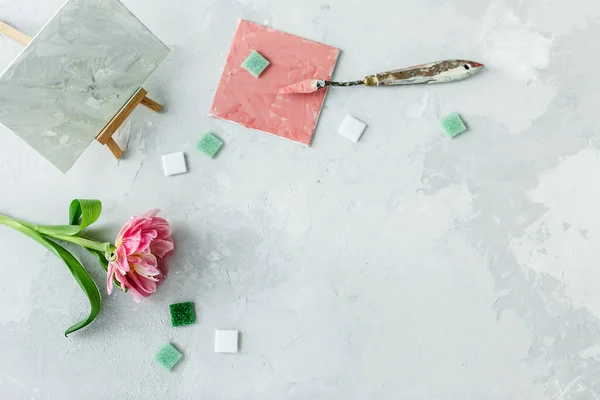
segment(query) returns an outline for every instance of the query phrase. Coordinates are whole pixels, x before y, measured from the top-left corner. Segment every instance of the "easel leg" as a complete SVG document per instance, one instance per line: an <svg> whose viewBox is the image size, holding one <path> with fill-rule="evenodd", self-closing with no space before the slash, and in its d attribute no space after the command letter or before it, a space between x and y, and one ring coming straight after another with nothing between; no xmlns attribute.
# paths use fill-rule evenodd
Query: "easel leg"
<svg viewBox="0 0 600 400"><path fill-rule="evenodd" d="M124 153L123 152L113 138L112 137L107 140L105 145L106 145L115 157L117 159L123 158L122 157Z"/></svg>
<svg viewBox="0 0 600 400"><path fill-rule="evenodd" d="M147 91L142 88L140 89L108 124L96 138L96 140L102 144L107 146L115 157L119 159L123 156L123 152L116 143L112 137L113 135L129 116L146 95Z"/></svg>
<svg viewBox="0 0 600 400"><path fill-rule="evenodd" d="M0 33L2 33L24 46L26 46L30 43L32 39L30 37L7 24L1 21L0 22Z"/></svg>
<svg viewBox="0 0 600 400"><path fill-rule="evenodd" d="M162 110L163 106L155 101L146 96L142 99L141 104L156 112L160 112Z"/></svg>

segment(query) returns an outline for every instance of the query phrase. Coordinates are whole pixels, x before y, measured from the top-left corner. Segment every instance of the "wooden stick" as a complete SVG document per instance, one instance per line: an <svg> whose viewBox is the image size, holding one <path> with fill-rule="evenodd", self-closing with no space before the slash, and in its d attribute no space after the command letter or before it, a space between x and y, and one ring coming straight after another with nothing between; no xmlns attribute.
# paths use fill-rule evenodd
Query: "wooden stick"
<svg viewBox="0 0 600 400"><path fill-rule="evenodd" d="M142 99L141 104L158 113L162 110L163 106L159 103L153 100L146 96Z"/></svg>
<svg viewBox="0 0 600 400"><path fill-rule="evenodd" d="M146 89L140 88L132 97L129 101L117 114L107 125L102 131L95 139L102 144L107 144L109 140L116 131L132 113L136 107L140 104L147 93Z"/></svg>
<svg viewBox="0 0 600 400"><path fill-rule="evenodd" d="M117 159L123 158L122 157L124 153L123 152L115 141L111 136L105 143L106 145L115 157Z"/></svg>
<svg viewBox="0 0 600 400"><path fill-rule="evenodd" d="M0 21L0 33L4 34L10 38L23 45L26 46L30 43L32 39L27 35L17 30L4 22Z"/></svg>

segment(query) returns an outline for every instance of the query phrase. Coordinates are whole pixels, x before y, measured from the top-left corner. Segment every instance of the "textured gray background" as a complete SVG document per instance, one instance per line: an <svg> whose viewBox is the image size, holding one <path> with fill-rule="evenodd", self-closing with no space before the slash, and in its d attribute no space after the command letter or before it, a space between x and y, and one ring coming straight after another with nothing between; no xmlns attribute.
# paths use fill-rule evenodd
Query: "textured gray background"
<svg viewBox="0 0 600 400"><path fill-rule="evenodd" d="M445 399L583 400L600 398L600 276L597 255L600 250L600 154L598 141L600 5L596 0L417 1L301 0L176 1L126 0L125 4L174 51L145 86L155 98L168 106L161 116L140 108L119 134L130 144L126 160L116 163L108 151L95 143L64 177L4 128L0 128L0 210L36 221L63 222L69 200L75 197L101 198L107 206L99 227L111 239L127 216L158 206L173 224L178 247L170 277L151 300L137 305L125 293L105 297L104 310L93 326L65 340L61 332L83 314L87 302L63 265L26 237L0 227L0 398L5 399L308 399ZM489 69L474 79L453 85L389 89L354 88L330 91L311 149L206 117L236 23L240 16L343 49L335 77L351 80L381 70L445 58L463 57L486 63ZM56 9L62 0L0 0L0 16L32 35ZM231 357L212 352L213 328L237 328L243 332L241 353ZM170 329L167 305L185 299L197 304L198 324L186 328ZM169 375L152 363L156 348L168 339L184 350L185 360ZM472 130L455 140L446 139L438 128L438 118L451 111L461 112ZM160 154L187 150L190 174L169 178L162 177ZM227 142L217 160L208 160L193 149L194 142L209 129ZM362 140L355 145L335 132L347 112L369 124ZM0 37L0 64L5 67L19 50L18 45ZM103 291L103 274L93 267Z"/></svg>

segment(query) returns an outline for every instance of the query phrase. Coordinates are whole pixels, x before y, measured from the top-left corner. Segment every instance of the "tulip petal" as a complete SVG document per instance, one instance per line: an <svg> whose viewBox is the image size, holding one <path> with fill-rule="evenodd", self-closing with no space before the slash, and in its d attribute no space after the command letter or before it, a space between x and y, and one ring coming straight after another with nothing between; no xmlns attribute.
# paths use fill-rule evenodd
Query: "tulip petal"
<svg viewBox="0 0 600 400"><path fill-rule="evenodd" d="M163 240L161 239L157 239L153 241L150 247L151 252L157 257L161 258L174 250L174 243L172 239L168 238Z"/></svg>
<svg viewBox="0 0 600 400"><path fill-rule="evenodd" d="M160 272L160 274L156 276L157 280L157 284L159 284L163 282L167 277L169 269L167 261L164 259L158 259L158 268Z"/></svg>
<svg viewBox="0 0 600 400"><path fill-rule="evenodd" d="M140 236L140 240L137 247L134 251L134 253L138 253L145 252L147 251L151 244L157 237L157 232L154 230L143 230Z"/></svg>
<svg viewBox="0 0 600 400"><path fill-rule="evenodd" d="M110 263L108 267L107 276L107 292L109 295L111 294L113 289L114 267L113 263Z"/></svg>
<svg viewBox="0 0 600 400"><path fill-rule="evenodd" d="M146 278L140 275L135 274L131 274L133 286L140 294L144 295L144 293L148 295L153 294L156 290L156 282L152 280Z"/></svg>

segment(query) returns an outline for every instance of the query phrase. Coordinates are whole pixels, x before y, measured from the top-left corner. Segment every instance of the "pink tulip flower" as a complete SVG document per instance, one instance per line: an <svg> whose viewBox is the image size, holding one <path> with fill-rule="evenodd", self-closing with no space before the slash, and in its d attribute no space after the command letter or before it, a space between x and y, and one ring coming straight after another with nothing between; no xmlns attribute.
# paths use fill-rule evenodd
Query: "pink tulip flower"
<svg viewBox="0 0 600 400"><path fill-rule="evenodd" d="M174 243L171 237L172 232L168 222L164 219L157 216L160 210L156 209L151 209L140 215L129 219L118 235L115 243L116 249L108 268L107 285L107 290L110 295L113 288L113 279L120 284L121 289L130 292L136 302L155 293L159 284L163 282L167 275L168 269L166 258L170 256L174 249Z"/></svg>

